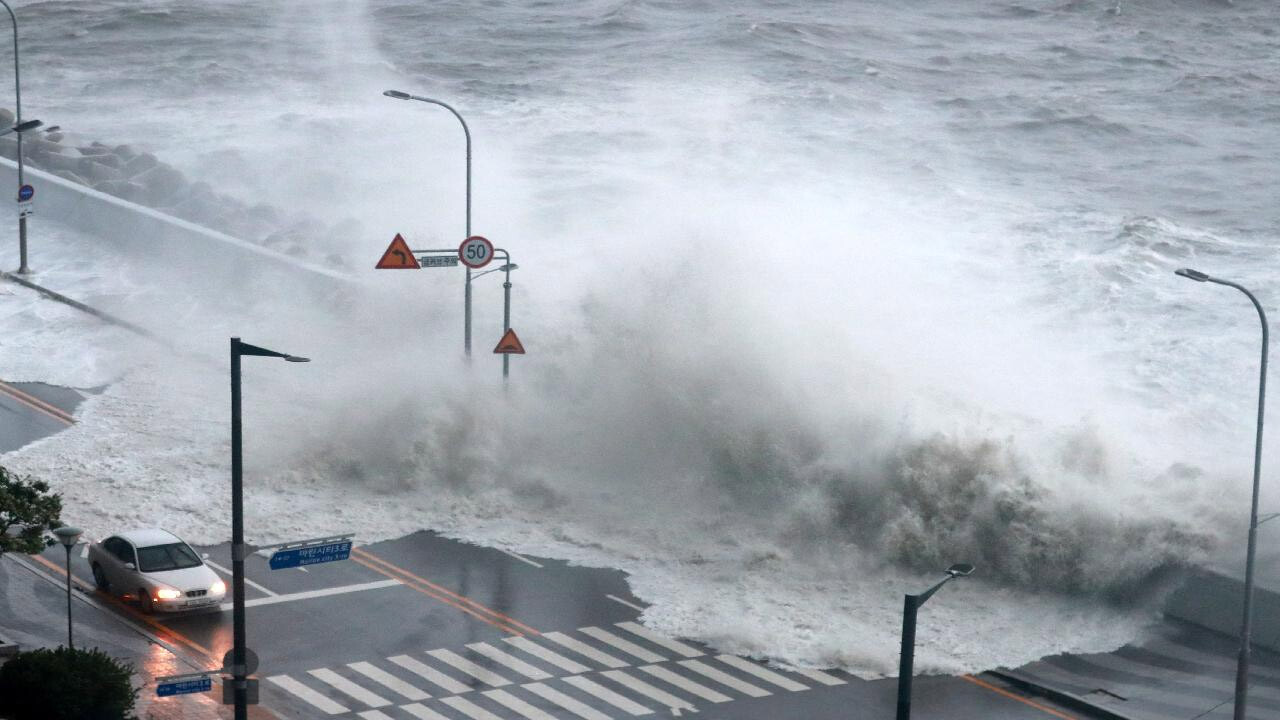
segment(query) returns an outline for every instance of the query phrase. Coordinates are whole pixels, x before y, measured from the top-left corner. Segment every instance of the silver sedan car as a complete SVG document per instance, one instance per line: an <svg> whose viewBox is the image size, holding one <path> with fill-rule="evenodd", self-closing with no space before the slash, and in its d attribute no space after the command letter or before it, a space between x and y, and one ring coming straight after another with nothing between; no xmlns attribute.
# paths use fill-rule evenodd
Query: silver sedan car
<svg viewBox="0 0 1280 720"><path fill-rule="evenodd" d="M159 529L141 529L116 534L89 546L89 558L95 583L99 589L123 597L136 599L144 612L189 610L214 606L224 599L227 586L191 547L172 533Z"/></svg>

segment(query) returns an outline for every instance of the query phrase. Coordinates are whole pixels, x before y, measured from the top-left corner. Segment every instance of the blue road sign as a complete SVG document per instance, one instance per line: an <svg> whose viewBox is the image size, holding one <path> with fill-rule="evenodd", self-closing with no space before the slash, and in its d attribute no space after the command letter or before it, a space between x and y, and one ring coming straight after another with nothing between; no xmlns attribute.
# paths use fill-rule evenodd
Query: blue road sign
<svg viewBox="0 0 1280 720"><path fill-rule="evenodd" d="M271 555L269 562L271 570L293 568L308 565L349 559L352 544L351 540L345 540L327 544L278 550Z"/></svg>
<svg viewBox="0 0 1280 720"><path fill-rule="evenodd" d="M30 201L34 195L34 189L32 185L24 184L19 188L18 195L19 201L23 202Z"/></svg>
<svg viewBox="0 0 1280 720"><path fill-rule="evenodd" d="M212 679L208 676L157 684L157 696L161 697L210 691L212 687Z"/></svg>

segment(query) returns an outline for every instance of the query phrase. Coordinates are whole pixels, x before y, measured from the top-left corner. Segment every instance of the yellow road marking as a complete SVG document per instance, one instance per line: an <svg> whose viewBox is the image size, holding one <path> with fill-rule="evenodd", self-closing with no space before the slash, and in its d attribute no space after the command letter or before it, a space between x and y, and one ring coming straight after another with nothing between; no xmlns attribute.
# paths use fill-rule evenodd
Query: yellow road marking
<svg viewBox="0 0 1280 720"><path fill-rule="evenodd" d="M977 678L971 675L963 675L962 679L1008 698L1022 703L1063 720L1077 720L1076 718L1012 693Z"/></svg>
<svg viewBox="0 0 1280 720"><path fill-rule="evenodd" d="M59 408L43 401L7 383L0 381L0 391L8 395L17 401L35 410L69 425L75 423L75 419L71 415Z"/></svg>

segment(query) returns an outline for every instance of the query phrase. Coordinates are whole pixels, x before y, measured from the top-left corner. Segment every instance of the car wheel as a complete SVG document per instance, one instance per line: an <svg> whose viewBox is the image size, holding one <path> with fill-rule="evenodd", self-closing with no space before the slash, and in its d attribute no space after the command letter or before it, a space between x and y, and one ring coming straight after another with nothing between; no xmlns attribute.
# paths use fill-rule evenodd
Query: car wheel
<svg viewBox="0 0 1280 720"><path fill-rule="evenodd" d="M95 563L92 566L92 573L95 585L98 589L105 592L109 590L109 583L102 569L99 564Z"/></svg>
<svg viewBox="0 0 1280 720"><path fill-rule="evenodd" d="M149 592L139 587L138 592L139 601L142 611L147 614L151 614L154 613L154 602Z"/></svg>

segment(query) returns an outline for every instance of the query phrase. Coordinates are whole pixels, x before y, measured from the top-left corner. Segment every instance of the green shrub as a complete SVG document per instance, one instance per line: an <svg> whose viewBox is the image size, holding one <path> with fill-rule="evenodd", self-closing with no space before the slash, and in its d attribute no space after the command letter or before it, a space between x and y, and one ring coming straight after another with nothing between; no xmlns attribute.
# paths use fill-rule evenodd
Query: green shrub
<svg viewBox="0 0 1280 720"><path fill-rule="evenodd" d="M132 666L114 659L97 648L90 650L59 648L19 652L0 668L0 716L15 720L137 720L132 713L138 691L131 684Z"/></svg>

